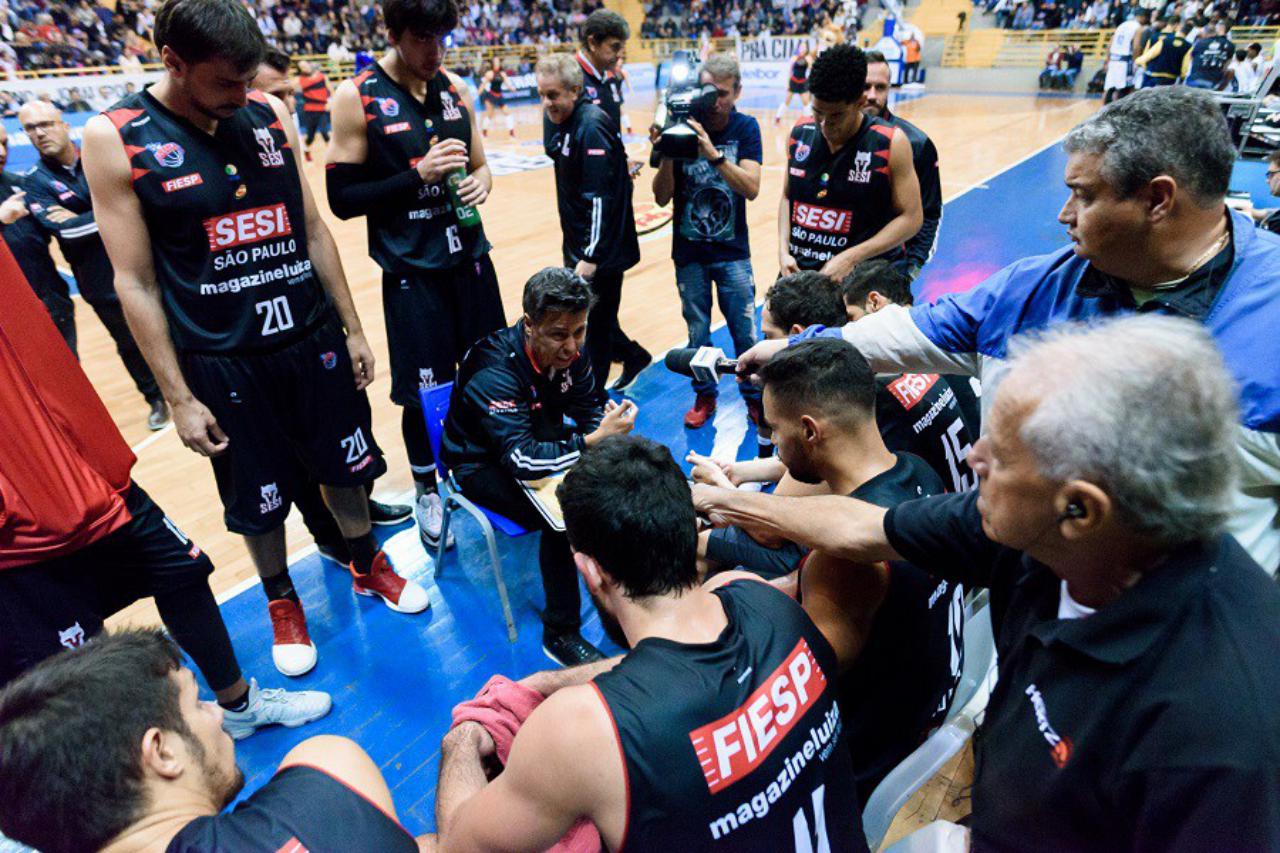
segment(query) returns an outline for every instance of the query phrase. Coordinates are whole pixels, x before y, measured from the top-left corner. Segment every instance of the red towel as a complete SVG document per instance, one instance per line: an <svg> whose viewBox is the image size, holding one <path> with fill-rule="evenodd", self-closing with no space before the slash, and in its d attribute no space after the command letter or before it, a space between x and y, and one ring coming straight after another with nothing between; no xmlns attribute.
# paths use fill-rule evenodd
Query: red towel
<svg viewBox="0 0 1280 853"><path fill-rule="evenodd" d="M458 704L452 711L452 725L456 726L463 722L471 721L482 725L494 740L496 757L505 766L516 734L523 723L545 697L538 692L500 675L493 675L473 699ZM550 849L553 853L599 853L603 847L598 831L590 821L580 820Z"/></svg>

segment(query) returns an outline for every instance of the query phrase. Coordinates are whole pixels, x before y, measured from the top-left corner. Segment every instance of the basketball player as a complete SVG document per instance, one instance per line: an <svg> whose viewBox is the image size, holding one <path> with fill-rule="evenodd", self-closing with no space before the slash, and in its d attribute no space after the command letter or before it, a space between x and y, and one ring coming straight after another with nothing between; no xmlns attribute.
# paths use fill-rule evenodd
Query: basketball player
<svg viewBox="0 0 1280 853"><path fill-rule="evenodd" d="M716 849L866 851L847 743L848 731L835 698L837 661L830 645L798 605L784 593L746 575L725 576L700 587L695 562L696 521L686 480L666 448L639 437L609 438L583 455L558 489L575 561L613 637L632 650L607 673L584 666L582 682L556 690L529 716L516 735L505 769L488 783L482 756L493 753L493 741L478 723L460 724L443 739L436 823L443 849L531 851L548 849L581 817L595 825L606 849L696 851Z"/></svg>
<svg viewBox="0 0 1280 853"><path fill-rule="evenodd" d="M786 96L784 101L778 108L775 114L775 125L780 124L785 111L789 108L793 96L798 95L801 101L803 114L808 115L809 111L808 74L812 56L808 43L803 41L791 64Z"/></svg>
<svg viewBox="0 0 1280 853"><path fill-rule="evenodd" d="M838 283L861 261L877 257L901 262L906 256L902 245L919 231L923 221L920 190L912 162L912 148L906 133L861 111L867 74L865 53L853 45L841 44L828 48L813 61L809 79L813 120L801 120L791 132L788 160L779 207L779 261L782 276L801 270L818 270Z"/></svg>
<svg viewBox="0 0 1280 853"><path fill-rule="evenodd" d="M71 129L56 106L46 101L33 100L18 111L18 120L40 154L40 159L24 180L28 207L41 228L56 238L64 258L70 263L80 293L93 309L114 341L118 353L137 389L149 406L147 427L156 432L170 423L170 411L129 327L113 284L114 273L98 228L79 150L71 139Z"/></svg>
<svg viewBox="0 0 1280 853"><path fill-rule="evenodd" d="M1142 88L1171 85L1186 77L1190 70L1192 42L1190 35L1193 25L1189 20L1173 26L1145 51L1134 63L1144 68Z"/></svg>
<svg viewBox="0 0 1280 853"><path fill-rule="evenodd" d="M317 655L287 569L284 524L295 487L293 473L299 460L320 483L352 556L353 590L380 598L395 611L417 613L429 606L425 589L398 576L371 535L365 486L387 467L371 432L369 404L363 390L373 378L373 358L352 301L333 239L320 217L296 156L298 135L284 104L249 88L267 47L253 19L236 0L167 0L157 15L154 38L166 69L160 81L89 121L85 133L85 169L125 312L173 410L177 431L185 446L212 459L228 529L243 536L262 581L274 627L273 660L285 675L299 675L314 667Z"/></svg>
<svg viewBox="0 0 1280 853"><path fill-rule="evenodd" d="M329 206L340 219L366 216L370 255L382 269L383 301L391 360L392 401L402 407L402 431L415 485L415 511L420 539L429 551L437 548L443 519L435 476L435 465L420 405L419 391L454 379L458 362L473 343L507 324L487 238L476 207L487 200L493 183L474 113L463 92L463 80L443 68L446 38L459 19L455 0L384 0L382 7L390 46L385 55L363 73L339 86L333 102L334 138L327 169Z"/></svg>
<svg viewBox="0 0 1280 853"><path fill-rule="evenodd" d="M936 247L943 210L938 151L926 133L911 123L891 112L887 103L891 86L891 69L883 54L877 51L867 51L867 80L864 92L863 112L869 116L880 119L903 131L910 142L914 169L919 183L922 206L923 224L917 233L908 240L904 248L906 256L899 266L912 281L918 277L920 270L932 257Z"/></svg>
<svg viewBox="0 0 1280 853"><path fill-rule="evenodd" d="M625 68L626 57L624 45L623 51L619 56L612 70L611 84L613 88L613 96L619 106L620 129L625 135L633 132L628 112L625 108L625 93L633 91L628 73Z"/></svg>
<svg viewBox="0 0 1280 853"><path fill-rule="evenodd" d="M507 75L498 56L493 56L490 61L490 66L483 75L481 82L480 100L485 107L482 124L482 134L487 137L491 119L490 113L496 110L501 112L510 136L515 138L514 117L510 112L504 100L503 87Z"/></svg>
<svg viewBox="0 0 1280 853"><path fill-rule="evenodd" d="M132 478L135 457L5 247L0 249L0 378L0 421L11 426L0 446L0 476L6 497L0 536L0 687L47 658L80 646L101 631L108 617L139 599L152 598L164 626L196 663L226 714L223 727L237 740L270 723L296 727L325 715L332 705L328 693L263 689L245 679L207 578L214 569L209 557L176 526ZM93 707L98 724L119 724ZM3 776L15 773L6 753Z"/></svg>
<svg viewBox="0 0 1280 853"><path fill-rule="evenodd" d="M297 88L302 97L302 130L306 135L304 143L304 154L307 161L311 160L310 149L318 132L327 144L330 138L326 113L329 108L330 91L326 76L309 61L303 60L298 65Z"/></svg>
<svg viewBox="0 0 1280 853"><path fill-rule="evenodd" d="M1134 63L1136 44L1150 21L1150 11L1141 8L1134 18L1127 19L1117 27L1112 37L1109 49L1109 57L1104 85L1104 103L1109 103L1115 99L1129 94L1134 88Z"/></svg>

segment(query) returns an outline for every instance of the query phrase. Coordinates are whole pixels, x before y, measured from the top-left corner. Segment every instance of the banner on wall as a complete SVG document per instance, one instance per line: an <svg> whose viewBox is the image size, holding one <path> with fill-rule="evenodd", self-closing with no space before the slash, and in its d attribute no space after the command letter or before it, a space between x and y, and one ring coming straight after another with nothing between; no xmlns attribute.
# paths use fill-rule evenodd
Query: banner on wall
<svg viewBox="0 0 1280 853"><path fill-rule="evenodd" d="M160 78L161 71L114 74L74 75L32 79L0 80L0 90L15 96L24 103L46 95L65 108L70 108L76 100L87 103L91 112L101 111L129 93L140 90Z"/></svg>
<svg viewBox="0 0 1280 853"><path fill-rule="evenodd" d="M737 54L740 63L777 63L788 65L798 52L802 45L813 47L813 42L809 37L800 35L784 36L763 35L754 39L737 39Z"/></svg>

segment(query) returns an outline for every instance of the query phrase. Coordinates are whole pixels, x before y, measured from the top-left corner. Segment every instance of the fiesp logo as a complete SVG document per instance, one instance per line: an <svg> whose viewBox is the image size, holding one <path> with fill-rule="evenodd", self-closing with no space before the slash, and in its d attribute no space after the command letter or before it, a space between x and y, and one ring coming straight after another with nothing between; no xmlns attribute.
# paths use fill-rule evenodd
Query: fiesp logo
<svg viewBox="0 0 1280 853"><path fill-rule="evenodd" d="M905 374L888 384L888 389L895 398L902 404L903 408L909 410L923 398L939 379L938 374Z"/></svg>
<svg viewBox="0 0 1280 853"><path fill-rule="evenodd" d="M278 237L289 236L292 232L287 211L283 202L249 209L205 219L203 224L207 234L211 251L218 251Z"/></svg>
<svg viewBox="0 0 1280 853"><path fill-rule="evenodd" d="M852 223L852 215L851 211L829 208L796 201L793 210L792 222L797 225L814 230L835 234L850 234Z"/></svg>

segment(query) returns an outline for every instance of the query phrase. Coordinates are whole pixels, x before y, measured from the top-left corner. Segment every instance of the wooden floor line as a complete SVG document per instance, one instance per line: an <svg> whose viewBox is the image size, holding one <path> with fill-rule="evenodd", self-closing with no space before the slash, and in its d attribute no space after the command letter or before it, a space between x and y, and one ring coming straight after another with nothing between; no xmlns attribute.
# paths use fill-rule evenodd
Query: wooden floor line
<svg viewBox="0 0 1280 853"><path fill-rule="evenodd" d="M1014 162L999 169L987 176L970 184L963 189L944 199L944 205L951 202L971 191L987 184L997 177L1013 169L1037 156L1047 150L1061 143L1066 134L1065 134L1035 150Z"/></svg>

